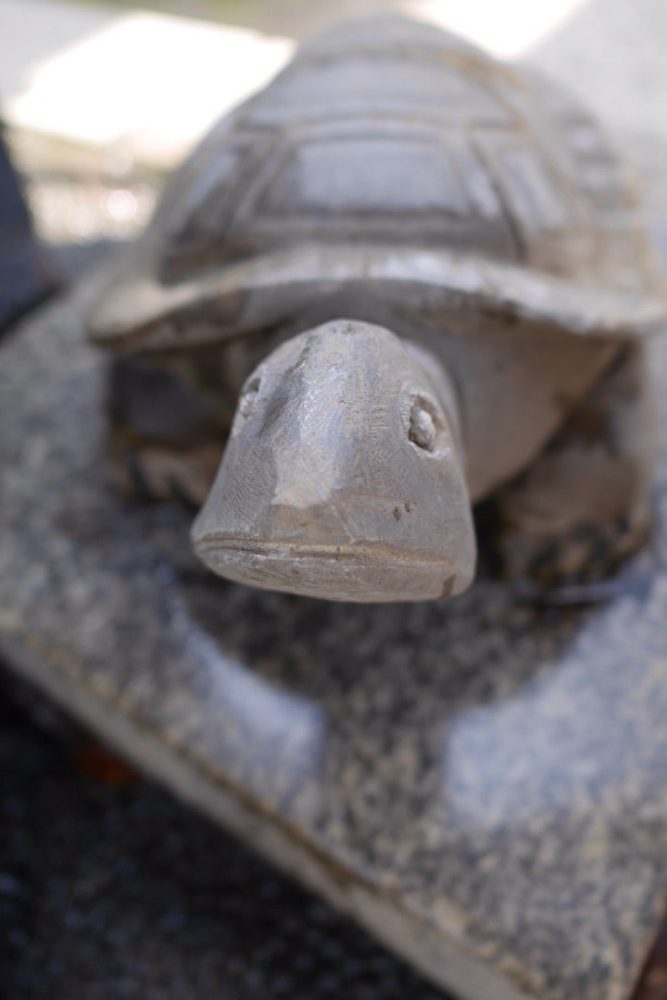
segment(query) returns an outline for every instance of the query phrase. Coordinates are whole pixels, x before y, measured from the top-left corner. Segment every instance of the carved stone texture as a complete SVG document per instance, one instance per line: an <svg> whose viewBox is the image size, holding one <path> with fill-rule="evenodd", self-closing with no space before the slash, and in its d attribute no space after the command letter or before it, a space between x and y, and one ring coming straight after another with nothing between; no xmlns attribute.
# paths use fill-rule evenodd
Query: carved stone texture
<svg viewBox="0 0 667 1000"><path fill-rule="evenodd" d="M196 551L213 570L238 582L330 599L375 602L450 597L465 591L475 574L476 544L470 507L492 497L497 502L498 550L508 574L549 586L606 576L647 535L652 420L643 371L646 334L666 318L664 288L622 167L598 126L573 100L534 73L501 64L455 36L406 18L382 15L342 25L307 44L269 86L221 121L170 181L144 238L117 263L89 319L92 341L125 355L114 412L114 458L118 480L153 497L185 496L205 506L192 531ZM153 405L167 417L148 434L139 416ZM154 368L154 379L133 377L133 363Z"/></svg>

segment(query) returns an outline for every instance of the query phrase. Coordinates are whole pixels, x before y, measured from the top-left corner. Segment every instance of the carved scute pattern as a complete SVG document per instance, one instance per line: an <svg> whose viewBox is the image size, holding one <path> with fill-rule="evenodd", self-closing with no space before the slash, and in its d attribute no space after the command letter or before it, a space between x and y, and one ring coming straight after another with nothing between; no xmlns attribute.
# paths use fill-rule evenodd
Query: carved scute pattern
<svg viewBox="0 0 667 1000"><path fill-rule="evenodd" d="M566 96L531 73L518 74L451 36L414 26L373 38L367 26L356 33L350 29L307 47L268 88L219 124L177 175L154 228L161 246L159 274L167 284L267 251L304 242L358 242L438 247L526 266L562 278L638 291L643 280L635 261L645 250L621 168L596 125Z"/></svg>

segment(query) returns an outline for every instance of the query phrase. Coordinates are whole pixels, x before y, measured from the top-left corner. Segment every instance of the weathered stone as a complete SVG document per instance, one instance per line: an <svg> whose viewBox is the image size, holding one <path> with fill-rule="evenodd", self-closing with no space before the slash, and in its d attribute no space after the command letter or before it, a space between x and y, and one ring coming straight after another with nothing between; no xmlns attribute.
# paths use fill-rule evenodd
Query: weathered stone
<svg viewBox="0 0 667 1000"><path fill-rule="evenodd" d="M655 933L667 890L667 736L663 722L667 713L667 458L660 465L656 493L656 529L650 546L627 570L614 597L596 606L539 607L489 577L451 605L343 606L242 588L212 578L193 560L188 539L190 514L177 506L136 506L122 502L105 479L105 363L83 343L82 316L93 288L43 312L5 344L0 355L0 396L3 406L0 440L0 645L15 666L183 797L247 839L252 845L342 908L435 979L473 1000L532 997L544 1000L626 1000ZM656 341L653 369L661 385L661 454L667 456L667 346Z"/></svg>

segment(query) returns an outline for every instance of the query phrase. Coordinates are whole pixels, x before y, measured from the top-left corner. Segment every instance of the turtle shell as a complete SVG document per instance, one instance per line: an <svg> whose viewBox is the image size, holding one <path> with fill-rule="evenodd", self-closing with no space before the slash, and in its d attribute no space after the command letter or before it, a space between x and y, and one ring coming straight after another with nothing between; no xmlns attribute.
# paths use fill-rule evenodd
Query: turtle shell
<svg viewBox="0 0 667 1000"><path fill-rule="evenodd" d="M457 37L420 22L385 16L348 23L309 43L267 88L218 123L168 184L149 229L105 289L89 322L92 338L112 345L157 347L207 342L277 324L326 298L334 302L420 302L446 309L453 303L543 321L575 334L635 336L664 320L665 298L660 277L642 227L636 202L621 166L596 124L569 97L534 74L499 63Z"/></svg>

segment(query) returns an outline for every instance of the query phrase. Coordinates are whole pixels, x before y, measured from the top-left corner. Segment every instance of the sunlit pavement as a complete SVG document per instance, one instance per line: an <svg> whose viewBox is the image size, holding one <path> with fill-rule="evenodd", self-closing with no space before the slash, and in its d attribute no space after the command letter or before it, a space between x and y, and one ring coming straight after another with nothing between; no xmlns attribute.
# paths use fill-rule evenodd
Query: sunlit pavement
<svg viewBox="0 0 667 1000"><path fill-rule="evenodd" d="M169 167L220 114L267 81L284 63L292 50L292 42L248 30L144 12L120 13L112 8L79 7L28 0L6 0L0 7L0 86L7 120L15 127L89 146L116 160L131 158L159 167Z"/></svg>

